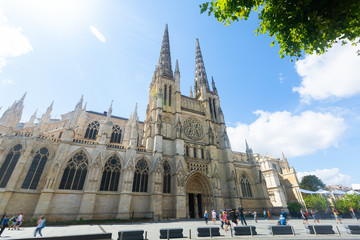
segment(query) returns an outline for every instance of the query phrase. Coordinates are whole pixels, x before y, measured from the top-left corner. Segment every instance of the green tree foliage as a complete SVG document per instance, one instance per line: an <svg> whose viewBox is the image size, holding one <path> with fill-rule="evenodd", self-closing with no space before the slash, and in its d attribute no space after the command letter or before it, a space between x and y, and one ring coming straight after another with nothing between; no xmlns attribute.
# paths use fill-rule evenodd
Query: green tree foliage
<svg viewBox="0 0 360 240"><path fill-rule="evenodd" d="M346 201L349 208L349 209L351 208L356 209L360 209L360 195L358 195L354 193L355 194L346 194L343 199Z"/></svg>
<svg viewBox="0 0 360 240"><path fill-rule="evenodd" d="M325 186L321 179L314 175L308 175L303 177L300 184L300 188L312 191L316 191L320 189L318 188L324 188Z"/></svg>
<svg viewBox="0 0 360 240"><path fill-rule="evenodd" d="M297 202L293 202L289 204L288 203L287 209L288 207L289 212L294 212L299 213L301 208L302 208L302 206L299 202L295 201Z"/></svg>
<svg viewBox="0 0 360 240"><path fill-rule="evenodd" d="M348 201L343 198L339 199L337 199L334 201L334 205L335 209L336 209L341 213L348 213L350 212L350 208L348 202Z"/></svg>
<svg viewBox="0 0 360 240"><path fill-rule="evenodd" d="M328 203L326 199L326 198L319 194L315 194L313 195L309 195L305 196L304 200L308 209L312 209L323 212L328 208Z"/></svg>
<svg viewBox="0 0 360 240"><path fill-rule="evenodd" d="M336 209L338 209L338 211L344 213L348 213L350 212L350 208L352 208L355 210L360 209L360 195L352 194L346 194L345 196L339 199L335 200L334 204Z"/></svg>
<svg viewBox="0 0 360 240"><path fill-rule="evenodd" d="M253 11L257 13L260 21L259 25L255 32L256 35L269 33L270 38L274 36L280 47L279 55L282 59L285 55L298 58L301 57L304 52L310 54L322 54L335 43L339 41L343 44L350 42L355 45L360 42L360 5L359 0L300 0L302 1L290 0L212 0L212 2L206 2L200 5L201 13L208 12L209 17L212 13L216 19L227 26L231 23L242 19L247 20ZM274 40L271 45L273 46L275 42Z"/></svg>

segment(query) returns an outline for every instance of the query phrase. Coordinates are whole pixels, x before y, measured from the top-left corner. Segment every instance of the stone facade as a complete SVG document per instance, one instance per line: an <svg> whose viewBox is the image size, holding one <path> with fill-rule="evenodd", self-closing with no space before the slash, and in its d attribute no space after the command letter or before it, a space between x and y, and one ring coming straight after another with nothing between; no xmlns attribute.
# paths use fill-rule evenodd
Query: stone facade
<svg viewBox="0 0 360 240"><path fill-rule="evenodd" d="M60 119L51 119L52 103L42 116L39 122L35 124L36 111L28 123L19 124L22 112L25 95L5 111L0 121L0 212L22 212L32 215L46 214L56 219L81 219L128 218L133 216L148 217L198 218L203 216L204 210L234 208L241 203L248 209L260 211L264 208L286 207L289 202L297 200L296 189L299 185L294 168L290 168L285 157L281 159L254 154L247 144L245 153L232 151L227 133L218 93L213 78L210 90L198 39L196 42L196 59L194 87L189 96L182 95L180 89L180 76L179 65L177 61L174 73L172 70L168 30L166 26L160 53L159 63L156 68L150 85L149 100L144 123L138 120L137 107L128 119L112 116L112 102L107 112L101 113L86 110L82 97L71 112L62 115Z"/></svg>

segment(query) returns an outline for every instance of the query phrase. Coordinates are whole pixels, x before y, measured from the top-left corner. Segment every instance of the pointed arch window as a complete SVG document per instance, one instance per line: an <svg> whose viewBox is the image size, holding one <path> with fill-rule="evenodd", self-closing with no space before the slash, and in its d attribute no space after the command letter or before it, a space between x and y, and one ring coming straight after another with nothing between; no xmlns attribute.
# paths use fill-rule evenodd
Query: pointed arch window
<svg viewBox="0 0 360 240"><path fill-rule="evenodd" d="M164 88L164 105L166 105L167 97L167 85L165 85Z"/></svg>
<svg viewBox="0 0 360 240"><path fill-rule="evenodd" d="M163 193L170 193L171 191L171 171L170 164L166 161L164 161L163 166L164 173L163 174Z"/></svg>
<svg viewBox="0 0 360 240"><path fill-rule="evenodd" d="M111 136L110 143L121 143L122 131L120 127L121 126L115 125L112 128L112 132Z"/></svg>
<svg viewBox="0 0 360 240"><path fill-rule="evenodd" d="M109 158L104 168L101 182L100 187L100 191L118 191L121 169L121 162L118 156L117 157L116 155Z"/></svg>
<svg viewBox="0 0 360 240"><path fill-rule="evenodd" d="M213 98L213 105L214 117L216 118L217 117L216 112L215 98L214 100Z"/></svg>
<svg viewBox="0 0 360 240"><path fill-rule="evenodd" d="M185 146L185 153L186 157L189 157L189 147L187 146Z"/></svg>
<svg viewBox="0 0 360 240"><path fill-rule="evenodd" d="M250 184L248 180L244 174L243 174L241 179L240 182L242 194L243 197L252 197L251 185Z"/></svg>
<svg viewBox="0 0 360 240"><path fill-rule="evenodd" d="M95 121L91 123L90 123L87 128L85 134L84 138L86 139L90 139L95 140L98 132L99 130L100 125L99 122Z"/></svg>
<svg viewBox="0 0 360 240"><path fill-rule="evenodd" d="M171 106L171 102L172 92L172 88L173 87L169 86L169 106Z"/></svg>
<svg viewBox="0 0 360 240"><path fill-rule="evenodd" d="M84 189L83 188L87 172L88 161L86 156L84 152L79 152L74 155L69 161L64 171L64 173L60 184L59 189L80 190Z"/></svg>
<svg viewBox="0 0 360 240"><path fill-rule="evenodd" d="M204 154L204 150L205 149L201 148L201 158L204 159L205 158Z"/></svg>
<svg viewBox="0 0 360 240"><path fill-rule="evenodd" d="M195 146L193 149L193 154L194 158L197 158L197 150Z"/></svg>
<svg viewBox="0 0 360 240"><path fill-rule="evenodd" d="M23 183L21 188L24 189L36 189L41 176L44 169L47 161L49 157L49 150L45 147L42 148L36 152L35 157L34 157L28 172Z"/></svg>
<svg viewBox="0 0 360 240"><path fill-rule="evenodd" d="M10 150L6 156L4 161L0 169L0 188L5 188L16 165L18 160L20 157L22 153L23 148L21 144L17 144L12 148Z"/></svg>
<svg viewBox="0 0 360 240"><path fill-rule="evenodd" d="M135 192L147 192L148 179L149 169L147 162L143 159L140 159L136 164L133 182L133 186L132 191Z"/></svg>

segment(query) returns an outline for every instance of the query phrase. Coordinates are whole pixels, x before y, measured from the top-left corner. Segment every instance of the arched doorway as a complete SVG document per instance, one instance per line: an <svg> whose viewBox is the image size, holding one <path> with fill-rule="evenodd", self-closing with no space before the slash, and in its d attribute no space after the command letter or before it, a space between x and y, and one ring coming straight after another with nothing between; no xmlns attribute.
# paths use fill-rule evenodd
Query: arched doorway
<svg viewBox="0 0 360 240"><path fill-rule="evenodd" d="M213 195L212 188L211 184L209 180L203 173L199 172L194 172L188 177L186 182L187 212L187 216L190 218L202 218L205 210L206 210L210 213L214 206L213 201Z"/></svg>

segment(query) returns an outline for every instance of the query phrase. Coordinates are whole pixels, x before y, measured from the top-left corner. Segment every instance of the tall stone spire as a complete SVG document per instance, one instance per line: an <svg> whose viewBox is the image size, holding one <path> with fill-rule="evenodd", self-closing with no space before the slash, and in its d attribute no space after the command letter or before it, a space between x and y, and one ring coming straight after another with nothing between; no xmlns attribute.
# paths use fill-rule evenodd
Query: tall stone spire
<svg viewBox="0 0 360 240"><path fill-rule="evenodd" d="M79 101L76 105L70 119L69 123L68 128L72 130L75 129L76 126L81 114L83 110L82 106L83 102L83 95L82 95ZM84 108L85 110L86 112L86 108Z"/></svg>
<svg viewBox="0 0 360 240"><path fill-rule="evenodd" d="M193 98L193 93L191 85L190 88L190 98Z"/></svg>
<svg viewBox="0 0 360 240"><path fill-rule="evenodd" d="M217 92L217 88L216 88L214 79L212 76L212 89L214 94L215 94L219 93Z"/></svg>
<svg viewBox="0 0 360 240"><path fill-rule="evenodd" d="M171 62L170 47L168 29L168 25L166 24L165 30L162 43L159 60L159 64L158 64L161 77L162 76L164 76L169 78L173 78L173 75Z"/></svg>
<svg viewBox="0 0 360 240"><path fill-rule="evenodd" d="M50 123L52 108L53 110L53 105L54 101L52 101L51 105L48 107L46 111L42 116L40 120L40 124L46 123L46 124Z"/></svg>
<svg viewBox="0 0 360 240"><path fill-rule="evenodd" d="M19 101L15 101L11 107L10 107L5 111L0 119L0 124L4 125L8 127L16 128L21 119L22 113L24 106L24 100L26 95L26 91L25 93Z"/></svg>
<svg viewBox="0 0 360 240"><path fill-rule="evenodd" d="M24 128L31 127L35 126L34 125L34 124L36 117L38 109L36 109L36 110L32 116L31 117L29 121L30 122L25 123Z"/></svg>
<svg viewBox="0 0 360 240"><path fill-rule="evenodd" d="M111 104L108 109L106 122L109 123L110 121L111 116L112 112L112 107L113 101L112 99Z"/></svg>
<svg viewBox="0 0 360 240"><path fill-rule="evenodd" d="M206 72L202 55L199 42L197 38L196 41L196 56L195 71L195 75L194 86L196 86L195 95L196 95L200 92L200 88L203 84L206 88L206 90L209 90L209 86Z"/></svg>

